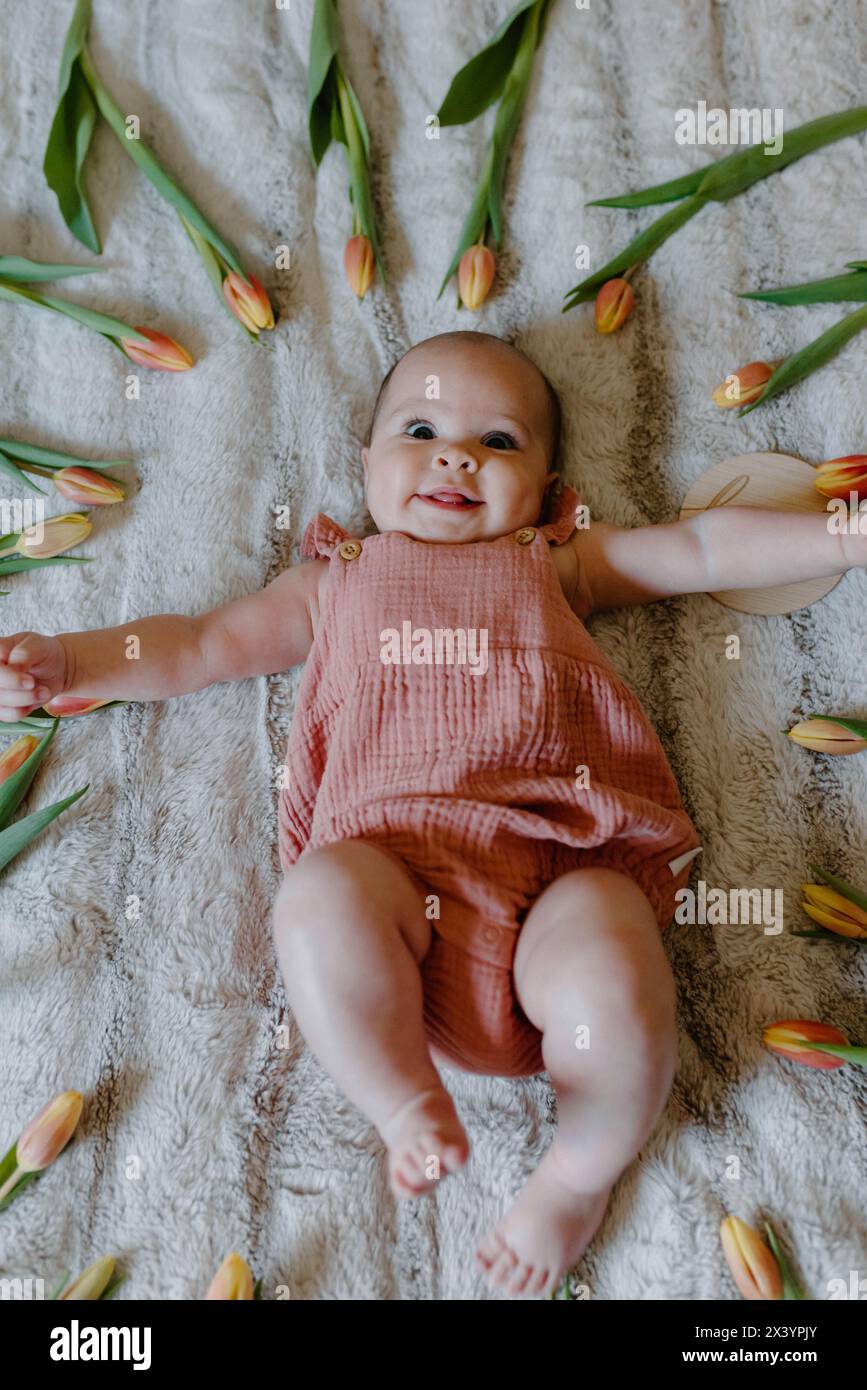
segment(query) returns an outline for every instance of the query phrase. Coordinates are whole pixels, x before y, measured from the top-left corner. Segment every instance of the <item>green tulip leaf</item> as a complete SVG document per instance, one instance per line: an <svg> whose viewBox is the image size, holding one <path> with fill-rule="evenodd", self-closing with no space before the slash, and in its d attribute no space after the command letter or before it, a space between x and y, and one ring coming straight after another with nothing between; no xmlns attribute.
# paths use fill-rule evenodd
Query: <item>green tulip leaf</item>
<svg viewBox="0 0 867 1390"><path fill-rule="evenodd" d="M111 460L99 462L40 446L30 445L17 440L0 438L0 450L13 458L41 465L50 469L60 469L77 466L99 471L131 465L132 460Z"/></svg>
<svg viewBox="0 0 867 1390"><path fill-rule="evenodd" d="M811 871L836 891L867 912L867 894L858 890L844 880L814 865L810 865Z"/></svg>
<svg viewBox="0 0 867 1390"><path fill-rule="evenodd" d="M0 449L0 470L14 478L18 484L42 495L47 495L47 493L30 480L24 471L14 463Z"/></svg>
<svg viewBox="0 0 867 1390"><path fill-rule="evenodd" d="M13 282L34 282L59 279L88 274L99 273L99 268L60 264L55 264L33 261L17 256L0 256L0 277Z"/></svg>
<svg viewBox="0 0 867 1390"><path fill-rule="evenodd" d="M719 161L708 170L696 191L703 197L718 201L726 201L759 181L823 146L867 129L867 105L822 117L785 132L779 153L768 153L764 144L758 144Z"/></svg>
<svg viewBox="0 0 867 1390"><path fill-rule="evenodd" d="M704 170L700 169L694 172L655 186L629 194L592 200L585 206L604 206L630 209L677 200L695 193L704 175Z"/></svg>
<svg viewBox="0 0 867 1390"><path fill-rule="evenodd" d="M91 14L91 0L78 0L67 33L61 60L58 87L58 104L52 124L43 162L43 170L49 187L55 192L64 221L77 239L95 254L100 254L101 248L82 182L83 169L96 121L96 109L91 92L81 70L80 59L84 50Z"/></svg>
<svg viewBox="0 0 867 1390"><path fill-rule="evenodd" d="M502 237L502 195L507 161L531 78L533 56L538 45L537 35L540 13L535 7L523 24L519 43L497 112L492 140L493 148L488 209L495 245L499 248Z"/></svg>
<svg viewBox="0 0 867 1390"><path fill-rule="evenodd" d="M566 295L567 301L560 312L565 312L576 305L589 299L594 298L600 286L610 279L619 276L633 265L645 260L667 239L705 206L705 200L695 195L681 201L678 205L657 219L641 233L620 253L598 271L589 276Z"/></svg>
<svg viewBox="0 0 867 1390"><path fill-rule="evenodd" d="M480 241L486 229L489 214L491 170L494 154L493 141L490 146L484 171L478 185L469 211L462 228L458 245L440 288L436 299L440 298L449 280L456 270L465 251L471 246Z"/></svg>
<svg viewBox="0 0 867 1390"><path fill-rule="evenodd" d="M88 783L82 788L62 800L29 815L0 830L0 870L4 869L8 863L40 834L44 828L85 793L90 788Z"/></svg>
<svg viewBox="0 0 867 1390"><path fill-rule="evenodd" d="M845 1061L862 1066L867 1066L867 1047L815 1042L811 1041L800 1045L812 1051L820 1051L841 1058Z"/></svg>
<svg viewBox="0 0 867 1390"><path fill-rule="evenodd" d="M783 1296L784 1300L808 1301L805 1294L801 1291L796 1283L789 1264L784 1255L782 1249L770 1224L765 1221L765 1227L770 1247L779 1267L783 1282Z"/></svg>
<svg viewBox="0 0 867 1390"><path fill-rule="evenodd" d="M360 113L360 106L349 81L343 74L338 60L336 68L336 84L350 179L350 192L351 200L363 233L371 243L377 269L385 286L387 282L381 258L369 183L365 142L367 138L366 125L359 126L356 119L356 112Z"/></svg>
<svg viewBox="0 0 867 1390"><path fill-rule="evenodd" d="M86 563L93 562L89 557L79 557L61 556L46 558L30 558L16 554L9 557L0 557L0 577L5 578L7 575L55 565Z"/></svg>
<svg viewBox="0 0 867 1390"><path fill-rule="evenodd" d="M826 302L857 301L867 302L867 269L822 280L770 290L742 293L741 298L785 305L796 305Z"/></svg>
<svg viewBox="0 0 867 1390"><path fill-rule="evenodd" d="M6 827L26 794L47 751L56 734L59 719L55 717L53 728L36 746L21 766L0 785L0 831Z"/></svg>
<svg viewBox="0 0 867 1390"><path fill-rule="evenodd" d="M527 21L527 11L536 4L536 0L520 0L519 4L502 22L487 45L457 72L436 115L441 126L463 125L473 120L500 97L513 64Z"/></svg>
<svg viewBox="0 0 867 1390"><path fill-rule="evenodd" d="M853 269L867 270L867 261L854 261L846 263L847 268Z"/></svg>
<svg viewBox="0 0 867 1390"><path fill-rule="evenodd" d="M314 167L318 167L332 139L336 138L333 125L336 96L331 68L339 48L339 35L335 0L316 0L312 24L308 65L308 124L310 143Z"/></svg>
<svg viewBox="0 0 867 1390"><path fill-rule="evenodd" d="M127 337L146 346L150 341L131 326L113 317L94 311L70 301L49 296L0 280L0 298L15 302L22 300L59 312L106 336L113 338Z"/></svg>
<svg viewBox="0 0 867 1390"><path fill-rule="evenodd" d="M862 308L849 315L805 347L788 358L774 371L757 399L738 412L739 418L749 413L767 400L799 382L833 358L846 344L854 336L867 326L867 308Z"/></svg>
<svg viewBox="0 0 867 1390"><path fill-rule="evenodd" d="M233 270L249 283L234 247L225 240L177 184L171 179L148 146L139 138L130 138L125 116L95 72L85 48L79 59L81 68L100 113L114 132L126 152L134 161L161 195L201 233L223 257Z"/></svg>

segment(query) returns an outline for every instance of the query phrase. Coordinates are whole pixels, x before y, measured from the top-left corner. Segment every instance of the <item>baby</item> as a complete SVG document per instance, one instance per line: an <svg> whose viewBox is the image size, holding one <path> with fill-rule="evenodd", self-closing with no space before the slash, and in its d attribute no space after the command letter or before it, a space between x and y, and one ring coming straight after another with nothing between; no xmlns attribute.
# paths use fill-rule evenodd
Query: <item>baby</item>
<svg viewBox="0 0 867 1390"><path fill-rule="evenodd" d="M676 1066L675 987L661 939L700 847L656 734L634 695L587 633L583 620L593 612L684 593L781 584L867 565L867 537L829 532L826 516L726 506L677 522L630 529L592 520L558 473L560 410L551 383L524 354L492 335L458 331L428 339L406 352L382 383L362 456L373 536L355 536L321 512L305 529L301 562L261 590L198 616L159 615L103 630L45 635L24 631L0 640L0 719L15 720L61 692L101 699L157 700L306 663L289 737L277 820L283 880L272 913L275 946L291 1007L310 1049L384 1139L394 1194L417 1197L467 1162L468 1140L438 1069L443 1066L510 1077L548 1072L557 1096L558 1135L512 1206L478 1245L475 1259L491 1286L510 1296L546 1296L581 1255L602 1220L612 1186L652 1132L667 1100ZM140 638L140 660L126 660L126 637Z"/></svg>

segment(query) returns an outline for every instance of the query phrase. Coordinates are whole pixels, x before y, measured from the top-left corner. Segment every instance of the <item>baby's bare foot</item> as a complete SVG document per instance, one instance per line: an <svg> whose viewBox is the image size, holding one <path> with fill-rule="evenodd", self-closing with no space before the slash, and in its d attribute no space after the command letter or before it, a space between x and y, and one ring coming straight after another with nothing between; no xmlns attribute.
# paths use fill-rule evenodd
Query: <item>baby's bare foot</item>
<svg viewBox="0 0 867 1390"><path fill-rule="evenodd" d="M429 1191L441 1177L463 1166L469 1155L468 1141L448 1092L441 1086L421 1092L402 1107L379 1131L389 1150L389 1172L392 1189L398 1197L415 1197Z"/></svg>
<svg viewBox="0 0 867 1390"><path fill-rule="evenodd" d="M562 1277L581 1256L601 1222L613 1183L594 1193L580 1192L570 1179L568 1155L556 1138L550 1149L502 1220L479 1244L475 1253L477 1264L484 1271L489 1285L512 1297L546 1296L558 1285Z"/></svg>

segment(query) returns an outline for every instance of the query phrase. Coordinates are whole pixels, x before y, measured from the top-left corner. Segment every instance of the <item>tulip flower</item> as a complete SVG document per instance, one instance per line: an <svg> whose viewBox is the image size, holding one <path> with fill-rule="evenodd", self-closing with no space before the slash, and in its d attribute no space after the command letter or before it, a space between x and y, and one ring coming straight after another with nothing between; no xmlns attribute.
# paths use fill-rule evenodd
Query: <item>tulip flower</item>
<svg viewBox="0 0 867 1390"><path fill-rule="evenodd" d="M110 699L95 699L88 697L77 697L64 694L59 694L48 701L41 707L53 717L66 717L83 714L114 702Z"/></svg>
<svg viewBox="0 0 867 1390"><path fill-rule="evenodd" d="M0 759L0 785L8 780L23 764L38 745L39 740L31 735L22 735L6 748Z"/></svg>
<svg viewBox="0 0 867 1390"><path fill-rule="evenodd" d="M275 325L273 310L264 287L255 276L249 275L249 286L235 271L230 271L223 281L223 294L228 307L250 333L258 334L263 329L272 329Z"/></svg>
<svg viewBox="0 0 867 1390"><path fill-rule="evenodd" d="M534 58L544 36L550 0L519 0L479 53L475 54L455 75L436 115L435 132L438 138L439 128L469 123L497 102L496 116L478 184L458 238L458 242L436 298L440 298L451 276L458 271L459 302L474 310L483 302L493 280L495 264L492 252L467 259L467 253L484 245L489 231L499 252L504 225L503 190L509 155L532 78ZM475 302L468 301L465 287Z"/></svg>
<svg viewBox="0 0 867 1390"><path fill-rule="evenodd" d="M357 297L362 300L371 285L374 277L374 261L373 248L369 239L362 234L356 234L348 240L344 252L344 268L348 282Z"/></svg>
<svg viewBox="0 0 867 1390"><path fill-rule="evenodd" d="M59 555L79 544L89 535L92 527L86 515L79 513L68 513L47 519L43 522L24 529L18 536L13 552L31 558L45 559Z"/></svg>
<svg viewBox="0 0 867 1390"><path fill-rule="evenodd" d="M63 1292L59 1294L58 1301L98 1301L105 1296L115 1270L115 1258L105 1255L93 1263Z"/></svg>
<svg viewBox="0 0 867 1390"><path fill-rule="evenodd" d="M23 1131L17 1143L2 1161L3 1182L0 1186L0 1203L4 1202L28 1175L39 1173L50 1166L69 1142L79 1122L83 1105L83 1097L79 1092L70 1090L60 1094L43 1107Z"/></svg>
<svg viewBox="0 0 867 1390"><path fill-rule="evenodd" d="M816 470L815 485L816 490L826 497L848 500L853 492L859 501L867 496L867 455L853 455L836 458L819 464Z"/></svg>
<svg viewBox="0 0 867 1390"><path fill-rule="evenodd" d="M310 150L315 174L333 139L343 145L352 207L352 234L344 251L344 268L350 285L358 298L363 298L373 279L373 268L368 266L368 257L372 258L383 284L387 283L381 257L370 186L370 136L359 99L345 70L341 55L337 8L334 0L314 0L307 73L307 113Z"/></svg>
<svg viewBox="0 0 867 1390"><path fill-rule="evenodd" d="M159 332L138 326L135 331L149 339L149 346L137 342L131 338L121 337L120 346L129 358L140 366L172 372L184 371L193 366L193 360L189 353L173 339Z"/></svg>
<svg viewBox="0 0 867 1390"><path fill-rule="evenodd" d="M801 906L810 917L828 930L841 936L853 939L867 939L867 911L827 885L805 884L801 886L806 899Z"/></svg>
<svg viewBox="0 0 867 1390"><path fill-rule="evenodd" d="M817 716L800 722L787 731L789 737L801 747L833 755L850 755L867 750L867 723L855 720L843 720L832 717L828 718Z"/></svg>
<svg viewBox="0 0 867 1390"><path fill-rule="evenodd" d="M721 1223L720 1235L724 1252L735 1284L744 1298L751 1301L770 1301L783 1299L783 1279L778 1265L770 1249L753 1229L737 1217L729 1216Z"/></svg>
<svg viewBox="0 0 867 1390"><path fill-rule="evenodd" d="M124 500L125 495L122 487L115 481L91 470L79 467L64 468L53 475L54 486L63 496L78 504L94 506L110 505Z"/></svg>
<svg viewBox="0 0 867 1390"><path fill-rule="evenodd" d="M776 364L757 360L740 368L713 391L712 398L715 404L724 409L734 409L756 400L773 373Z"/></svg>
<svg viewBox="0 0 867 1390"><path fill-rule="evenodd" d="M252 1273L248 1265L239 1254L232 1252L225 1259L216 1274L205 1296L205 1300L252 1300L254 1296Z"/></svg>
<svg viewBox="0 0 867 1390"><path fill-rule="evenodd" d="M787 1020L767 1026L763 1032L763 1041L773 1051L791 1060L810 1068L822 1070L835 1070L844 1065L846 1059L821 1051L815 1051L810 1047L810 1043L833 1044L844 1047L849 1047L848 1038L840 1030L833 1026L807 1020Z"/></svg>
<svg viewBox="0 0 867 1390"><path fill-rule="evenodd" d="M598 332L606 334L613 332L620 327L629 315L634 305L634 292L626 279L617 277L610 280L603 284L596 297L595 306L595 325Z"/></svg>
<svg viewBox="0 0 867 1390"><path fill-rule="evenodd" d="M463 253L458 268L458 283L460 299L469 310L477 310L488 295L495 275L496 263L493 254L488 247L480 242L470 247Z"/></svg>

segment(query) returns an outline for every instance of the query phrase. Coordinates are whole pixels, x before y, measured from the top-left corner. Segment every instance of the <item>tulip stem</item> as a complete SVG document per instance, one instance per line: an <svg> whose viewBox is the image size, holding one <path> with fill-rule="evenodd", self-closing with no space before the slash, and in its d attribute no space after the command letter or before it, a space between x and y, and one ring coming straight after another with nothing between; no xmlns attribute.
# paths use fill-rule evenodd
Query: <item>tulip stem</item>
<svg viewBox="0 0 867 1390"><path fill-rule="evenodd" d="M4 1184L0 1188L0 1200L2 1202L23 1175L24 1170L20 1167L16 1167L13 1172Z"/></svg>

